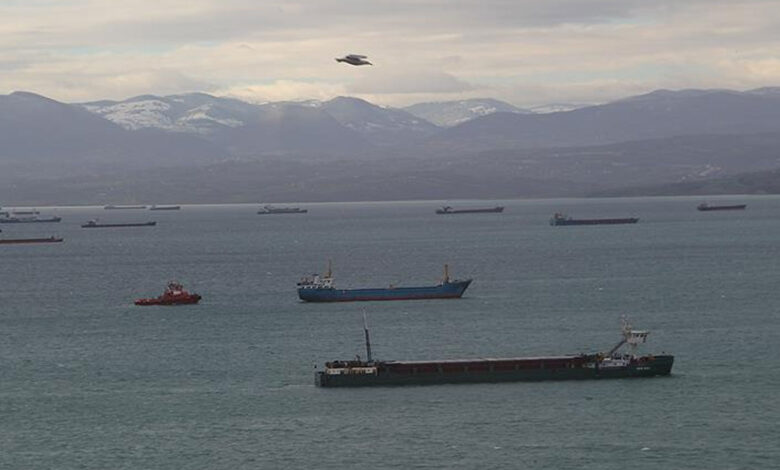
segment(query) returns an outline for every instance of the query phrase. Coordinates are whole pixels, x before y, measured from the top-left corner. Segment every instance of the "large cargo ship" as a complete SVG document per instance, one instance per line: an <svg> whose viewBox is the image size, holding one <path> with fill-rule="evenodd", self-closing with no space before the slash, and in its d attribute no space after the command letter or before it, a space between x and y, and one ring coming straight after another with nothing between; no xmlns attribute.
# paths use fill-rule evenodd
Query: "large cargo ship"
<svg viewBox="0 0 780 470"><path fill-rule="evenodd" d="M30 216L18 217L5 216L7 217L0 217L0 223L54 223L59 222L63 219L57 216L47 217Z"/></svg>
<svg viewBox="0 0 780 470"><path fill-rule="evenodd" d="M622 331L623 339L607 353L597 353L555 356L503 358L483 358L425 361L375 361L372 357L368 328L364 323L367 360L356 359L327 362L324 370L315 372L315 385L323 387L339 387L419 385L496 382L604 379L664 376L670 375L674 360L673 355L636 355L636 348L647 340L648 332L635 330L624 319ZM626 354L619 351L625 344L631 349Z"/></svg>
<svg viewBox="0 0 780 470"><path fill-rule="evenodd" d="M308 212L308 209L303 209L296 207L274 207L267 204L256 213L260 215L277 214L304 214Z"/></svg>
<svg viewBox="0 0 780 470"><path fill-rule="evenodd" d="M710 205L706 203L703 203L697 206L697 210L702 211L710 211L733 210L743 210L746 208L746 204L728 205Z"/></svg>
<svg viewBox="0 0 780 470"><path fill-rule="evenodd" d="M436 213L441 215L456 214L481 213L499 213L503 212L504 208L503 206L497 206L489 208L481 208L459 209L455 209L450 206L443 206L442 208L435 211Z"/></svg>
<svg viewBox="0 0 780 470"><path fill-rule="evenodd" d="M169 211L180 210L182 206L176 205L166 205L168 206L163 205L157 206L159 205L154 205L149 208L149 210L156 211Z"/></svg>
<svg viewBox="0 0 780 470"><path fill-rule="evenodd" d="M60 238L52 236L47 238L36 238L14 239L0 239L0 244L26 244L49 243L58 243L63 241L63 238Z"/></svg>
<svg viewBox="0 0 780 470"><path fill-rule="evenodd" d="M460 298L472 281L471 279L461 280L453 280L449 279L448 265L445 265L443 279L437 284L432 286L412 287L400 287L392 286L383 288L338 289L334 287L330 264L325 275L314 274L310 277L304 277L297 285L298 295L301 300L309 302L332 302L365 301L408 300L433 299Z"/></svg>
<svg viewBox="0 0 780 470"><path fill-rule="evenodd" d="M156 226L156 221L145 222L135 223L100 223L96 220L91 220L86 223L81 225L82 228L107 228L130 227L139 227Z"/></svg>
<svg viewBox="0 0 780 470"><path fill-rule="evenodd" d="M550 225L557 226L582 225L599 225L622 224L632 224L637 223L639 219L631 217L629 218L613 218L591 219L574 219L561 213L555 213L550 220Z"/></svg>

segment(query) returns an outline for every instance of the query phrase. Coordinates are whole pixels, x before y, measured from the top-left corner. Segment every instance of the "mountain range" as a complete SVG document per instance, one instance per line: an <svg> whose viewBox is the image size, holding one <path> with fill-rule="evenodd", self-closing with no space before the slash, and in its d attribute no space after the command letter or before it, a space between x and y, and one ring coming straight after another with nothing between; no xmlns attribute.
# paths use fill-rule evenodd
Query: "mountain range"
<svg viewBox="0 0 780 470"><path fill-rule="evenodd" d="M539 113L491 99L416 104L402 109L378 106L358 98L340 97L327 101L279 102L258 104L200 93L165 96L144 95L125 100L67 104L25 91L0 96L0 200L6 204L204 202L406 199L415 198L489 198L682 193L710 188L717 192L773 192L765 182L780 165L780 88L764 88L742 92L729 90L660 90L603 104L562 111ZM762 182L754 190L749 182Z"/></svg>

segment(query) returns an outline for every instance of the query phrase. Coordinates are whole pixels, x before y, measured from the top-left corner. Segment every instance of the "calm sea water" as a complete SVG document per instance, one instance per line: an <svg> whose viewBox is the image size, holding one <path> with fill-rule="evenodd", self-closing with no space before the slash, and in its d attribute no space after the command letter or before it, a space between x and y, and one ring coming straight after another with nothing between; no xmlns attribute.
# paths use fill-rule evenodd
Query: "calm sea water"
<svg viewBox="0 0 780 470"><path fill-rule="evenodd" d="M256 216L256 206L185 206L181 212L105 211L100 208L58 208L43 211L63 216L62 224L2 225L2 237L63 235L63 245L0 246L0 468L321 468L743 469L768 468L780 463L780 317L780 197L712 198L709 202L746 201L746 212L699 213L693 198L507 201L505 214L435 216L433 202L312 204L308 215ZM671 378L602 381L456 385L394 388L320 389L313 386L314 365L363 353L362 310L367 311L376 358L421 359L573 353L609 349L619 338L619 316L628 313L636 327L652 330L646 351L675 353L676 361ZM463 299L328 305L298 303L294 285L301 275L323 270L332 258L338 285L348 287L434 283L446 261L456 276L476 279ZM169 308L132 306L133 298L158 295L174 277L205 298L200 305ZM546 221L555 210L578 216L639 216L636 226L550 227ZM84 230L78 224L98 215L104 221L157 219L155 228Z"/></svg>

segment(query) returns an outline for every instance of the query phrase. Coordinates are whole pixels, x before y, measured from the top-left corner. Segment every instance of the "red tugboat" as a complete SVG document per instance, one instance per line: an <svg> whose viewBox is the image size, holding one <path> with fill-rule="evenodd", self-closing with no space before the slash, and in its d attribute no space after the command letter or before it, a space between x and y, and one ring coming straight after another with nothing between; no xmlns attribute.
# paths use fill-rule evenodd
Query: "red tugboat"
<svg viewBox="0 0 780 470"><path fill-rule="evenodd" d="M145 306L154 305L173 305L196 304L201 300L201 296L197 294L192 294L186 291L181 284L175 281L169 282L165 291L162 295L156 298L150 298L138 299L135 301L135 305Z"/></svg>

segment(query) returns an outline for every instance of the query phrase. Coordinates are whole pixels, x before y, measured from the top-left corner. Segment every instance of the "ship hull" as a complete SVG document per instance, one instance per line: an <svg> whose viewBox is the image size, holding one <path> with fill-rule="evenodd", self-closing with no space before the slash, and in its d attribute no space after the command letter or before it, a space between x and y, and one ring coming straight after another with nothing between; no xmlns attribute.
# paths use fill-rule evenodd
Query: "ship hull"
<svg viewBox="0 0 780 470"><path fill-rule="evenodd" d="M712 211L733 210L744 210L746 207L746 205L731 205L729 206L698 206L696 210L703 211Z"/></svg>
<svg viewBox="0 0 780 470"><path fill-rule="evenodd" d="M435 286L421 287L405 287L370 289L346 289L324 288L298 288L298 294L300 299L307 302L336 302L369 301L412 300L435 299L460 298L471 283L471 279L463 281L450 282Z"/></svg>
<svg viewBox="0 0 780 470"><path fill-rule="evenodd" d="M174 298L162 298L140 299L137 300L133 303L138 306L155 306L157 305L162 306L185 305L197 304L201 300L201 296L197 294L192 294L185 296L181 296Z"/></svg>
<svg viewBox="0 0 780 470"><path fill-rule="evenodd" d="M301 210L280 210L262 211L258 211L257 214L260 215L273 215L296 214L305 214L309 211L305 209Z"/></svg>
<svg viewBox="0 0 780 470"><path fill-rule="evenodd" d="M477 209L469 209L447 210L436 210L436 214L442 215L457 214L487 213L503 213L504 207L500 207Z"/></svg>
<svg viewBox="0 0 780 470"><path fill-rule="evenodd" d="M115 224L84 224L80 226L83 228L107 228L130 227L139 227L156 226L156 222L149 222L147 223L137 223Z"/></svg>
<svg viewBox="0 0 780 470"><path fill-rule="evenodd" d="M524 382L575 380L591 380L667 376L671 374L674 356L655 356L650 360L621 367L589 367L576 361L576 357L561 366L547 366L536 364L534 368L520 366L524 360L516 360L518 365L511 369L507 367L502 368L488 362L472 361L468 365L454 366L449 363L417 363L413 364L395 363L380 364L377 374L331 374L320 372L315 372L315 385L322 387L347 387L425 385L477 383Z"/></svg>
<svg viewBox="0 0 780 470"><path fill-rule="evenodd" d="M50 218L10 218L0 219L0 223L56 223L62 221L61 217L52 217Z"/></svg>
<svg viewBox="0 0 780 470"><path fill-rule="evenodd" d="M58 243L64 240L61 238L51 237L49 238L21 239L0 239L0 244L29 244L52 243Z"/></svg>
<svg viewBox="0 0 780 470"><path fill-rule="evenodd" d="M558 226L587 225L602 225L625 224L634 224L638 222L639 218L615 218L613 219L560 219L551 221L551 225Z"/></svg>

